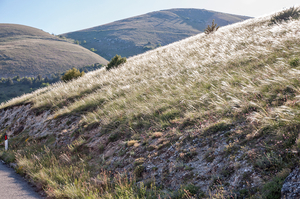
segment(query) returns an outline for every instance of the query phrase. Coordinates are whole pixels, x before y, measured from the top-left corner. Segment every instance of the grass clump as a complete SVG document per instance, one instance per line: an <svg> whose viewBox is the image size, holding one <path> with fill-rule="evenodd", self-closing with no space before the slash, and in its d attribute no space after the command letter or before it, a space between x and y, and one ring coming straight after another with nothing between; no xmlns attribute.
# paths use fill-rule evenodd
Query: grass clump
<svg viewBox="0 0 300 199"><path fill-rule="evenodd" d="M137 145L138 143L138 141L136 140L131 140L127 142L127 145L128 147Z"/></svg>
<svg viewBox="0 0 300 199"><path fill-rule="evenodd" d="M262 189L263 197L263 198L270 199L280 199L281 197L281 189L285 179L289 174L290 173L290 169L284 169L276 175L273 179L265 184Z"/></svg>
<svg viewBox="0 0 300 199"><path fill-rule="evenodd" d="M2 159L7 163L11 163L15 161L16 160L15 153L15 152L11 150L7 151L3 151L5 150L1 151L0 152L0 158Z"/></svg>
<svg viewBox="0 0 300 199"><path fill-rule="evenodd" d="M159 138L163 136L163 133L161 132L155 132L152 134L152 138Z"/></svg>

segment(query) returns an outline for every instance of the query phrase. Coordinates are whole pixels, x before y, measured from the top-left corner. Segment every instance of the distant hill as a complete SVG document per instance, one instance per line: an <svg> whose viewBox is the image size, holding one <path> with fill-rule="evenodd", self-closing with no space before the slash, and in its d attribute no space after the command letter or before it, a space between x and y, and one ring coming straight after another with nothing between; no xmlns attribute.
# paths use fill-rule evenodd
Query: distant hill
<svg viewBox="0 0 300 199"><path fill-rule="evenodd" d="M157 47L166 45L203 32L207 25L211 25L213 18L218 25L223 26L241 21L242 21L251 17L241 16L200 9L169 9L150 13L122 20L99 26L83 30L62 34L61 36L74 39L79 41L80 45L88 49L94 48L98 54L109 60L116 54L128 57L139 54Z"/></svg>
<svg viewBox="0 0 300 199"><path fill-rule="evenodd" d="M19 75L20 77L27 76L35 76L39 74L44 76L48 74L59 72L63 72L73 67L79 68L85 66L97 63L106 64L107 60L92 52L78 45L71 43L38 29L22 25L10 24L0 24L0 77L11 77Z"/></svg>

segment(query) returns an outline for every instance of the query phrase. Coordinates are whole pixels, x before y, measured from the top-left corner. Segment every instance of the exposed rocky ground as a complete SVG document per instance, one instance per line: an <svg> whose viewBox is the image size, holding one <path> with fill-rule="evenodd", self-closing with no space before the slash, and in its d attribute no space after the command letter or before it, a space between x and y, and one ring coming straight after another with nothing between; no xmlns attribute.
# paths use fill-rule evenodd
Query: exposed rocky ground
<svg viewBox="0 0 300 199"><path fill-rule="evenodd" d="M10 139L25 132L29 135L37 139L51 135L55 135L56 139L54 145L75 145L79 142L83 142L87 149L88 153L99 154L90 160L90 165L97 165L101 160L106 169L117 171L121 172L125 170L135 172L141 181L147 183L154 181L159 185L172 189L177 189L184 184L191 183L201 188L203 192L207 195L211 192L218 192L220 187L224 187L223 194L228 195L236 194L238 190L251 190L260 187L263 182L262 176L258 173L249 160L254 153L255 149L233 145L234 140L228 139L228 135L241 133L246 124L244 123L238 123L218 129L210 129L206 128L207 124L189 126L189 128L169 128L162 132L156 132L149 138L144 137L138 141L133 140L132 142L120 139L112 134L99 134L101 126L96 127L87 132L82 136L78 136L77 132L80 127L80 119L74 116L54 119L49 110L38 113L30 108L30 104L27 105L17 106L0 111L0 130L7 132ZM290 193L294 186L287 182L282 189L284 194ZM177 131L181 129L181 133Z"/></svg>

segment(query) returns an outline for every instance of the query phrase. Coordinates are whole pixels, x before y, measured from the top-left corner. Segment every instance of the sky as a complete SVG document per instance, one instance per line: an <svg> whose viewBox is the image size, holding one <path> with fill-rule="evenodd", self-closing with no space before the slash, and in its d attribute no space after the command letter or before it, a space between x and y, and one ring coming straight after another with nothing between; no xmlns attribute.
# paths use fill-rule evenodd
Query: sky
<svg viewBox="0 0 300 199"><path fill-rule="evenodd" d="M255 17L266 15L295 5L299 5L299 0L0 0L0 23L9 23L25 25L41 29L51 34L60 34L84 29L109 23L115 21L155 11L176 8L193 8L204 9L233 14Z"/></svg>

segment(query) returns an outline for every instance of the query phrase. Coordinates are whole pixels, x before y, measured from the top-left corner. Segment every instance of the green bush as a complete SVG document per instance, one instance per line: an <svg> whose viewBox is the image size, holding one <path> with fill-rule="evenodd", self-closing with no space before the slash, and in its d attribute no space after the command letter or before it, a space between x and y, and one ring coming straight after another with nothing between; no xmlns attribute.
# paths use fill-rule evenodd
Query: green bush
<svg viewBox="0 0 300 199"><path fill-rule="evenodd" d="M290 66L295 67L299 66L300 62L299 63L299 58L293 58L295 59L291 59L289 62Z"/></svg>
<svg viewBox="0 0 300 199"><path fill-rule="evenodd" d="M273 15L270 21L270 25L275 24L281 23L281 22L290 20L291 19L299 19L300 15L300 10L299 8L291 7L291 8L284 10L283 11Z"/></svg>
<svg viewBox="0 0 300 199"><path fill-rule="evenodd" d="M210 26L208 25L204 32L206 33L204 34L209 34L214 32L218 30L220 26L216 26L218 25L214 23L214 19L212 22L212 25Z"/></svg>
<svg viewBox="0 0 300 199"><path fill-rule="evenodd" d="M281 189L285 179L289 174L290 173L290 169L287 169L287 168L277 173L275 177L265 184L264 185L262 188L262 190L263 198L270 199L280 199L281 197Z"/></svg>
<svg viewBox="0 0 300 199"><path fill-rule="evenodd" d="M61 79L65 82L69 81L73 79L75 79L79 77L82 77L85 73L83 71L81 72L77 69L75 68L73 68L67 71L66 72L62 77Z"/></svg>
<svg viewBox="0 0 300 199"><path fill-rule="evenodd" d="M126 57L123 57L123 59L120 55L116 55L116 56L112 58L110 62L108 64L106 68L108 70L113 69L111 68L115 68L122 64L126 63L127 60Z"/></svg>

